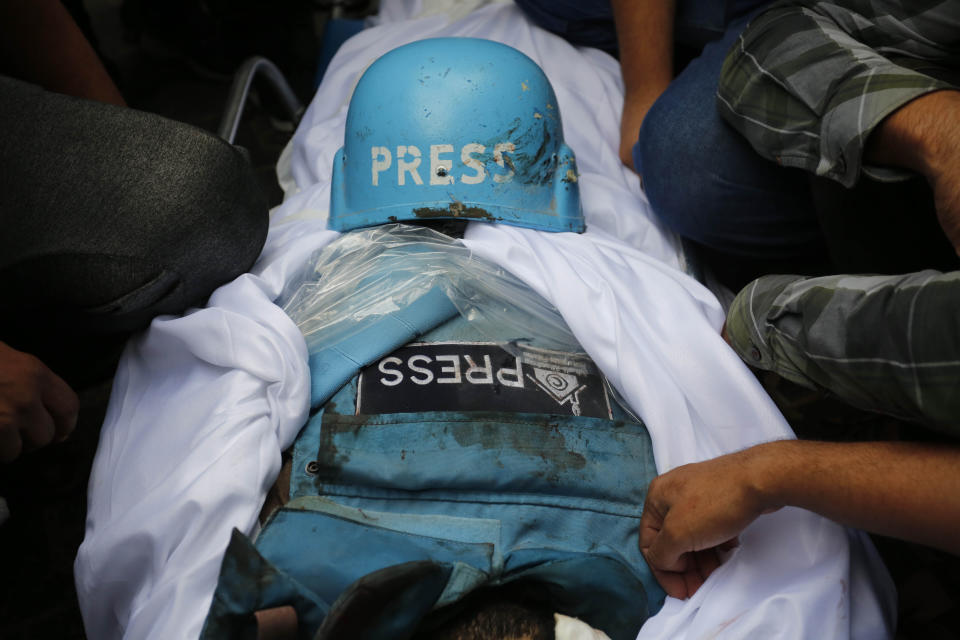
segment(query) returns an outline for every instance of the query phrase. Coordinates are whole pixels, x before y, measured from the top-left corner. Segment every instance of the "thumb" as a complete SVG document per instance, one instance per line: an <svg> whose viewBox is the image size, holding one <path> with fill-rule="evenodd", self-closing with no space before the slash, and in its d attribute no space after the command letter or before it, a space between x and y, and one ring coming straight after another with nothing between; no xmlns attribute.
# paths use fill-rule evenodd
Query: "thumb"
<svg viewBox="0 0 960 640"><path fill-rule="evenodd" d="M683 556L686 550L670 526L668 519L664 519L663 524L651 539L649 544L644 551L644 555L650 565L659 570L672 572L685 570L685 564Z"/></svg>

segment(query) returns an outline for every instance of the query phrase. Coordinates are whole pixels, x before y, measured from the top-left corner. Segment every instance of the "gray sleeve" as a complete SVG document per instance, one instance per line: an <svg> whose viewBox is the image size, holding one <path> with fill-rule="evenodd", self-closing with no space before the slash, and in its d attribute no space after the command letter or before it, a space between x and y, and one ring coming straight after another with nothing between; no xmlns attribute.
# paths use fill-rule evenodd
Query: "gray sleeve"
<svg viewBox="0 0 960 640"><path fill-rule="evenodd" d="M721 115L762 155L784 166L801 168L852 187L864 170L876 179L893 180L910 175L902 171L863 166L864 148L870 133L881 121L906 103L926 93L953 86L939 78L960 65L960 54L953 34L942 26L960 22L960 1L909 4L890 0L794 1L777 3L752 21L728 53L721 75L717 101Z"/></svg>
<svg viewBox="0 0 960 640"><path fill-rule="evenodd" d="M960 272L924 271L900 276L830 276L810 279L796 276L767 276L756 280L739 293L732 304L727 317L727 336L740 357L751 366L774 372L795 383L826 391L855 406L919 422L960 435Z"/></svg>

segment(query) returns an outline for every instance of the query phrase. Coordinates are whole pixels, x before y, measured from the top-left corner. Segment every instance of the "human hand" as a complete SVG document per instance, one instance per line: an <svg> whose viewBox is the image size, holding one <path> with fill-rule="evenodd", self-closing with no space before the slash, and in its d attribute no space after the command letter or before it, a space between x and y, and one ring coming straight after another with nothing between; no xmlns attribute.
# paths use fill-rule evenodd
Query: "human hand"
<svg viewBox="0 0 960 640"><path fill-rule="evenodd" d="M633 162L633 148L638 139L639 132L646 115L650 108L662 92L664 88L650 88L643 91L635 92L626 96L621 117L621 123L619 155L621 160L625 166L639 173Z"/></svg>
<svg viewBox="0 0 960 640"><path fill-rule="evenodd" d="M17 458L23 450L28 450L44 446L55 440L59 441L66 438L76 426L79 401L73 390L59 377L34 356L15 350L0 341L0 462L9 462Z"/></svg>
<svg viewBox="0 0 960 640"><path fill-rule="evenodd" d="M780 507L768 505L757 481L757 454L754 448L699 463L681 466L654 479L649 488L640 524L639 541L640 549L658 582L670 596L685 599L694 594L714 570L721 564L720 553L738 546L738 535L759 515L773 511Z"/></svg>

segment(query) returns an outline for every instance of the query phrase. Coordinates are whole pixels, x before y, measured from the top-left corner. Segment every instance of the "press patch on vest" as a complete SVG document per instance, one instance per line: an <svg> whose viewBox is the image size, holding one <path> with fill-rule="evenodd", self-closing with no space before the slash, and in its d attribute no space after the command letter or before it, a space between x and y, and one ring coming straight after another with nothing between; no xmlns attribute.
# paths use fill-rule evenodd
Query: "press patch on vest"
<svg viewBox="0 0 960 640"><path fill-rule="evenodd" d="M604 379L592 361L583 354L573 354L518 346L520 355L511 354L496 343L451 343L415 343L404 346L362 370L358 382L356 414L408 413L436 411L503 411L519 413L569 414L579 416L612 419L612 413Z"/></svg>

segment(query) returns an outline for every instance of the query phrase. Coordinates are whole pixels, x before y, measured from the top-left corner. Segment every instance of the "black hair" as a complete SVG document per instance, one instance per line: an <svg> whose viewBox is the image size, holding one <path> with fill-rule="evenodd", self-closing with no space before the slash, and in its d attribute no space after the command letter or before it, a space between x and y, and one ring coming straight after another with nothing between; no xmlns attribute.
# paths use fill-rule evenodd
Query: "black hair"
<svg viewBox="0 0 960 640"><path fill-rule="evenodd" d="M552 607L529 590L528 585L511 585L506 587L479 589L456 603L435 611L425 618L411 640L555 640L555 620Z"/></svg>

